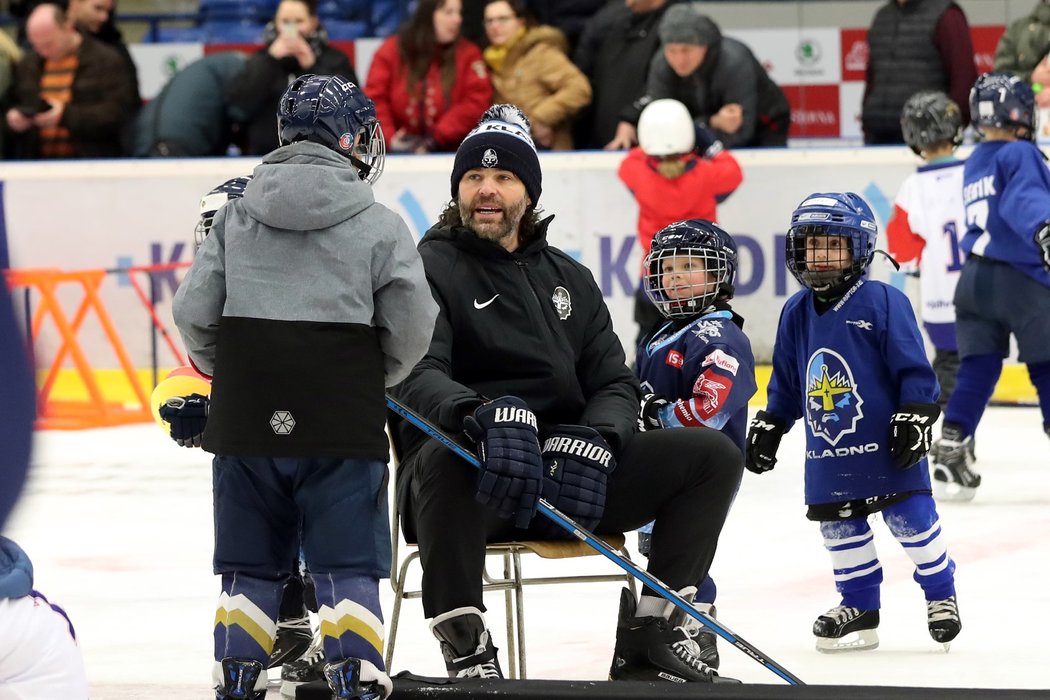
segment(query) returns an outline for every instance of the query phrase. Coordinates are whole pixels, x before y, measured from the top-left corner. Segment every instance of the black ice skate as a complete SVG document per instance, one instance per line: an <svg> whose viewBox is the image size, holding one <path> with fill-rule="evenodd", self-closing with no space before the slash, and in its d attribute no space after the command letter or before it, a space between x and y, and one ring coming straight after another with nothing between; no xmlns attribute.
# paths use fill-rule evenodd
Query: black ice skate
<svg viewBox="0 0 1050 700"><path fill-rule="evenodd" d="M861 610L857 608L839 605L818 617L813 626L817 650L824 653L876 649L879 644L877 629L880 619L878 610Z"/></svg>
<svg viewBox="0 0 1050 700"><path fill-rule="evenodd" d="M305 683L325 679L324 668L326 661L323 649L322 638L319 634L313 641L305 654L297 660L284 664L281 671L281 696L288 698L294 698L296 694L296 688Z"/></svg>
<svg viewBox="0 0 1050 700"><path fill-rule="evenodd" d="M961 632L961 619L959 615L956 597L954 595L946 599L931 601L927 601L927 616L929 633L934 640L943 644L946 652L950 650L950 643Z"/></svg>
<svg viewBox="0 0 1050 700"><path fill-rule="evenodd" d="M381 700L389 696L392 690L392 684L389 676L367 660L348 658L338 663L325 665L324 675L332 692L332 700Z"/></svg>
<svg viewBox="0 0 1050 700"><path fill-rule="evenodd" d="M933 488L935 497L940 500L961 501L972 501L981 482L981 475L972 469L975 460L973 450L973 436L965 436L960 426L947 422L943 427L933 467Z"/></svg>
<svg viewBox="0 0 1050 700"><path fill-rule="evenodd" d="M431 631L439 640L449 678L504 678L497 657L498 650L493 644L483 616L480 610L474 607L461 607L435 617L430 624Z"/></svg>
<svg viewBox="0 0 1050 700"><path fill-rule="evenodd" d="M262 665L259 661L228 657L217 663L213 673L216 695L216 700L261 700L265 699L267 679Z"/></svg>
<svg viewBox="0 0 1050 700"><path fill-rule="evenodd" d="M719 669L720 659L717 647L717 633L685 614L683 627L697 647L694 653L707 665L713 669ZM705 606L693 604L699 609L707 613L712 618L716 618L716 607L712 604ZM710 610L704 610L707 606Z"/></svg>
<svg viewBox="0 0 1050 700"><path fill-rule="evenodd" d="M627 680L718 683L739 683L734 679L721 677L715 670L700 659L697 644L686 630L685 619L690 617L676 607L668 620L661 616L647 617L635 617L637 603L630 589L622 589L614 655L609 674L610 680Z"/></svg>
<svg viewBox="0 0 1050 700"><path fill-rule="evenodd" d="M278 667L302 657L309 649L313 640L313 632L308 613L301 617L278 620L274 646L267 664L268 669Z"/></svg>

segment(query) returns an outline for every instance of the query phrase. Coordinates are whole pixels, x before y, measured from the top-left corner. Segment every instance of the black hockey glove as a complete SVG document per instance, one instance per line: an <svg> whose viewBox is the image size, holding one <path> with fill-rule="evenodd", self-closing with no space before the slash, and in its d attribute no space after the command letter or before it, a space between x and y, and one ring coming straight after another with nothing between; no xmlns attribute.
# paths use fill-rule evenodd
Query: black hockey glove
<svg viewBox="0 0 1050 700"><path fill-rule="evenodd" d="M1050 273L1050 221L1048 221L1035 233L1035 241L1040 250L1043 267Z"/></svg>
<svg viewBox="0 0 1050 700"><path fill-rule="evenodd" d="M604 511L608 475L615 469L615 461L610 447L598 432L591 427L576 425L560 425L553 428L543 444L543 497L552 505L586 529L592 529L600 520ZM563 535L565 530L551 522L551 529Z"/></svg>
<svg viewBox="0 0 1050 700"><path fill-rule="evenodd" d="M638 420L638 427L640 431L657 430L663 427L659 417L660 411L670 403L661 395L649 393L644 395L640 403L640 408Z"/></svg>
<svg viewBox="0 0 1050 700"><path fill-rule="evenodd" d="M751 423L746 440L746 452L745 465L748 470L757 474L772 470L776 463L776 453L786 429L782 420L760 409Z"/></svg>
<svg viewBox="0 0 1050 700"><path fill-rule="evenodd" d="M714 131L704 123L695 123L695 145L694 150L696 154L706 159L711 159L724 150L724 145Z"/></svg>
<svg viewBox="0 0 1050 700"><path fill-rule="evenodd" d="M159 413L162 419L169 424L171 437L178 445L189 448L200 447L202 435L206 425L209 408L209 397L198 394L192 394L184 397L172 397L159 407Z"/></svg>
<svg viewBox="0 0 1050 700"><path fill-rule="evenodd" d="M481 503L496 510L502 518L515 517L515 527L526 528L535 514L540 496L543 465L537 435L536 417L521 399L511 396L505 396L479 406L472 415L464 418L464 431L477 445L481 467L476 498Z"/></svg>
<svg viewBox="0 0 1050 700"><path fill-rule="evenodd" d="M907 403L901 405L891 417L889 443L891 459L896 467L906 469L916 464L927 455L932 444L932 434L933 426L940 414L940 407L932 403Z"/></svg>

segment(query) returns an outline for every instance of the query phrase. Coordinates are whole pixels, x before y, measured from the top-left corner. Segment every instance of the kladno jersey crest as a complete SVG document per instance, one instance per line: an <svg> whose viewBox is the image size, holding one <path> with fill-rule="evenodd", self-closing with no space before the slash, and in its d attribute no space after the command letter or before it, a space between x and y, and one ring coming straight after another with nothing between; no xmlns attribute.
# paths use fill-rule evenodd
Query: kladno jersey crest
<svg viewBox="0 0 1050 700"><path fill-rule="evenodd" d="M830 349L822 348L814 352L807 365L806 378L806 419L813 435L820 437L834 447L843 436L856 432L858 422L863 416L862 406L863 402L849 366L842 356Z"/></svg>

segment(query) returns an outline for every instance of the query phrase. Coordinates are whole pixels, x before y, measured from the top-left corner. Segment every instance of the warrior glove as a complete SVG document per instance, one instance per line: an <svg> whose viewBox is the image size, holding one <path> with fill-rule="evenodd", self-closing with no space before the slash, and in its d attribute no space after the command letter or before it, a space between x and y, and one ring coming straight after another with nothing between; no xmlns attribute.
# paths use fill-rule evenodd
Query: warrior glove
<svg viewBox="0 0 1050 700"><path fill-rule="evenodd" d="M1046 221L1043 225L1035 234L1035 241L1039 249L1044 269L1050 272L1050 221Z"/></svg>
<svg viewBox="0 0 1050 700"><path fill-rule="evenodd" d="M479 406L472 415L464 418L464 431L476 443L481 467L476 498L481 503L496 510L502 518L515 517L515 527L526 528L535 514L539 502L543 467L537 435L537 418L521 399L511 396L505 396Z"/></svg>
<svg viewBox="0 0 1050 700"><path fill-rule="evenodd" d="M776 463L776 453L786 428L781 419L760 409L751 422L746 440L745 467L750 471L757 474L772 470Z"/></svg>
<svg viewBox="0 0 1050 700"><path fill-rule="evenodd" d="M591 427L576 425L560 425L553 428L543 444L543 497L556 508L588 531L598 524L604 511L608 475L615 469L615 461L610 447L598 432ZM552 524L559 534L564 534L564 529Z"/></svg>
<svg viewBox="0 0 1050 700"><path fill-rule="evenodd" d="M177 396L169 398L159 409L159 413L162 419L169 424L171 437L178 445L189 448L200 447L202 435L206 425L209 409L209 397L196 393L183 397Z"/></svg>
<svg viewBox="0 0 1050 700"><path fill-rule="evenodd" d="M901 469L906 469L916 464L926 456L932 444L932 434L933 426L941 412L938 405L931 403L905 403L891 416L889 444L891 458L895 466Z"/></svg>
<svg viewBox="0 0 1050 700"><path fill-rule="evenodd" d="M659 416L663 408L670 404L662 395L649 393L644 395L640 403L640 409L638 421L638 425L639 431L657 430L662 428L663 426Z"/></svg>

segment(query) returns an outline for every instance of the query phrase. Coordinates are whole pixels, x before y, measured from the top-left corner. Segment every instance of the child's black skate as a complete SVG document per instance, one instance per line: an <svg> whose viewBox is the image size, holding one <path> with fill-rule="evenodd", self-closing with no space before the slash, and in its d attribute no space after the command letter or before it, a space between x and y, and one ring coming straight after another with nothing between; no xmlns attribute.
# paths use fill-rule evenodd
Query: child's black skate
<svg viewBox="0 0 1050 700"><path fill-rule="evenodd" d="M493 644L483 616L479 609L472 607L462 607L442 614L434 618L430 625L432 633L438 638L445 661L449 678L504 678L497 659L498 650Z"/></svg>
<svg viewBox="0 0 1050 700"><path fill-rule="evenodd" d="M313 640L313 631L308 613L301 617L278 620L274 646L267 664L268 669L278 667L302 657L309 649Z"/></svg>
<svg viewBox="0 0 1050 700"><path fill-rule="evenodd" d="M699 658L697 645L686 631L684 620L688 615L676 608L668 620L660 616L635 617L637 603L633 593L628 589L623 589L621 597L614 655L609 676L610 680L629 680L718 683L736 683L740 681L719 676L717 672Z"/></svg>
<svg viewBox="0 0 1050 700"><path fill-rule="evenodd" d="M216 700L264 700L266 693L266 685L267 681L262 664L258 661L228 657L218 662L213 672L213 678L216 695Z"/></svg>
<svg viewBox="0 0 1050 700"><path fill-rule="evenodd" d="M707 665L713 669L717 670L720 664L720 659L717 647L717 635L714 631L688 615L684 615L683 627L696 646L694 653ZM716 607L712 604L693 604L696 608L708 614L711 618L716 618Z"/></svg>
<svg viewBox="0 0 1050 700"><path fill-rule="evenodd" d="M876 649L879 644L877 629L880 619L878 610L865 610L839 605L818 617L813 626L817 650L824 653Z"/></svg>
<svg viewBox="0 0 1050 700"><path fill-rule="evenodd" d="M369 661L363 659L349 658L337 663L324 666L324 675L332 692L332 700L382 700L392 693L392 683L388 675Z"/></svg>
<svg viewBox="0 0 1050 700"><path fill-rule="evenodd" d="M946 652L949 650L951 641L961 632L961 619L959 615L956 597L954 595L946 599L931 601L927 601L927 613L929 633L934 640L943 644Z"/></svg>
<svg viewBox="0 0 1050 700"><path fill-rule="evenodd" d="M970 501L976 496L976 489L981 485L981 476L971 468L975 461L972 436L964 435L961 427L947 422L942 429L942 437L938 442L933 468L933 488L935 497L940 500Z"/></svg>
<svg viewBox="0 0 1050 700"><path fill-rule="evenodd" d="M301 684L325 679L324 668L326 661L323 650L322 637L318 635L303 656L297 660L284 664L281 671L281 693L283 697L294 698L296 694L296 688Z"/></svg>

